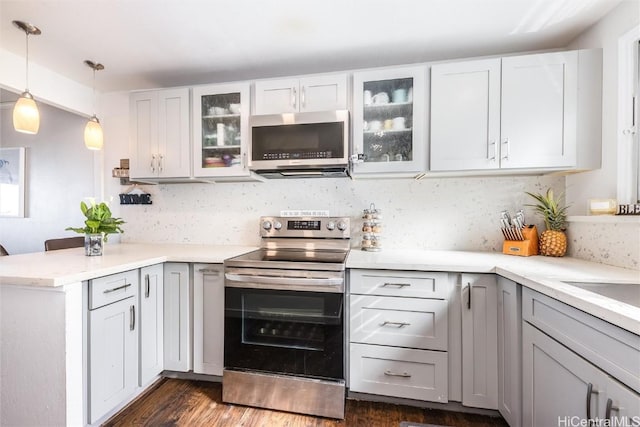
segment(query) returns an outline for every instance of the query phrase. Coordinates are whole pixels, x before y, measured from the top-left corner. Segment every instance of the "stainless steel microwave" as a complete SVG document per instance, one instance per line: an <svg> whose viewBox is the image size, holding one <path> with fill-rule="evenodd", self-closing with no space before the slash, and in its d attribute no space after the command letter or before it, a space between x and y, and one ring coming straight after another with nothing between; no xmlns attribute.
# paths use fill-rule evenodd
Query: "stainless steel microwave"
<svg viewBox="0 0 640 427"><path fill-rule="evenodd" d="M251 137L249 148L249 168L268 177L338 176L346 176L349 154L349 112L345 110L296 113L288 113L273 115L259 115L250 117Z"/></svg>

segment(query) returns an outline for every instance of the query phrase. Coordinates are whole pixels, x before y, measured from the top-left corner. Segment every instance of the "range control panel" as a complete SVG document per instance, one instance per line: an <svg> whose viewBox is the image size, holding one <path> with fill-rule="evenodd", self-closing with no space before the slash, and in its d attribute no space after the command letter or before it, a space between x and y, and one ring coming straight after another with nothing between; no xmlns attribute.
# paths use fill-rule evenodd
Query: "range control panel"
<svg viewBox="0 0 640 427"><path fill-rule="evenodd" d="M350 217L278 217L266 216L260 218L260 233L262 238L277 237L308 238L329 238L350 239Z"/></svg>

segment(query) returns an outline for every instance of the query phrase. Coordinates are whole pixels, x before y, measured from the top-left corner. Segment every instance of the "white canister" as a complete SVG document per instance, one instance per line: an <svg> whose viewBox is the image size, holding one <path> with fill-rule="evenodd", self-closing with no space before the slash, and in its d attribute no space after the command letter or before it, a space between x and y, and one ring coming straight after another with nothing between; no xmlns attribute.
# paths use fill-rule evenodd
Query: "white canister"
<svg viewBox="0 0 640 427"><path fill-rule="evenodd" d="M372 92L369 90L365 90L363 95L363 99L364 105L370 105L372 102Z"/></svg>
<svg viewBox="0 0 640 427"><path fill-rule="evenodd" d="M218 123L217 126L217 146L224 146L225 144L225 140L224 142L225 136L225 125L222 123Z"/></svg>
<svg viewBox="0 0 640 427"><path fill-rule="evenodd" d="M405 128L405 117L397 117L393 119L393 129L396 130L404 130Z"/></svg>

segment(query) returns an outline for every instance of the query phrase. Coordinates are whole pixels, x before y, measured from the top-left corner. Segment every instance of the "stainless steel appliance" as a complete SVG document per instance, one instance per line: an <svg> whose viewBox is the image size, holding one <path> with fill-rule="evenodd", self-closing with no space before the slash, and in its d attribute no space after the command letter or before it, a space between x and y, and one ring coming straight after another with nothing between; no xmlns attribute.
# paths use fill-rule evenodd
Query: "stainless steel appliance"
<svg viewBox="0 0 640 427"><path fill-rule="evenodd" d="M345 278L345 263L350 241L350 219L339 217L262 217L260 222L262 242L261 249L225 261L225 323L223 389L223 401L233 403L335 418L344 418L345 383L344 302Z"/></svg>
<svg viewBox="0 0 640 427"><path fill-rule="evenodd" d="M349 113L346 109L335 111L292 113L252 116L250 120L251 136L249 155L249 169L270 178L303 177L326 177L347 176L349 149Z"/></svg>

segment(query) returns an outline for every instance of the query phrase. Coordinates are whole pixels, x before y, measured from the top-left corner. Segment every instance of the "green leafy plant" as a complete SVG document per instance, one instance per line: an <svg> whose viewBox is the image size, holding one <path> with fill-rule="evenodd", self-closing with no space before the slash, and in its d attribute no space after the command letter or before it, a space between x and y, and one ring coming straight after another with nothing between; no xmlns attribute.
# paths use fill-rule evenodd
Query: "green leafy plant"
<svg viewBox="0 0 640 427"><path fill-rule="evenodd" d="M546 229L560 231L566 229L567 217L566 211L569 206L561 206L562 196L555 198L553 190L549 187L545 195L525 192L539 203L534 205L527 205L535 208L536 211L542 215L545 223Z"/></svg>
<svg viewBox="0 0 640 427"><path fill-rule="evenodd" d="M65 229L82 234L96 234L100 233L104 235L104 240L106 243L109 234L123 233L124 232L120 226L126 222L120 218L113 218L111 211L106 203L102 202L98 204L92 199L89 207L83 200L79 207L86 218L85 223L85 227L80 228L68 227Z"/></svg>

